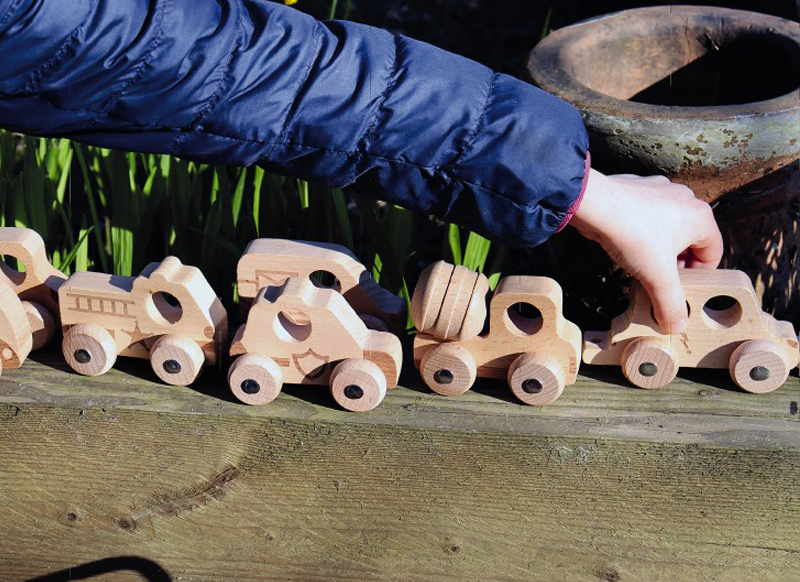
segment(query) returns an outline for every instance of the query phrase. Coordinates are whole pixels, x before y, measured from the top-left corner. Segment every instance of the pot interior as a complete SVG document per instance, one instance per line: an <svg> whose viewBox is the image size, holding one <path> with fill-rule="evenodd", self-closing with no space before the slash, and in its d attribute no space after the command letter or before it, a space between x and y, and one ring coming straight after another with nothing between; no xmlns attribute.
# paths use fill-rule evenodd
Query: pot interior
<svg viewBox="0 0 800 582"><path fill-rule="evenodd" d="M598 27L587 26L581 36L563 54L564 64L578 82L597 92L616 98L657 105L694 106L709 106L742 104L763 101L797 91L800 86L800 43L795 39L753 22L731 21L720 18L691 18L669 19L637 18L615 24L613 16Z"/></svg>

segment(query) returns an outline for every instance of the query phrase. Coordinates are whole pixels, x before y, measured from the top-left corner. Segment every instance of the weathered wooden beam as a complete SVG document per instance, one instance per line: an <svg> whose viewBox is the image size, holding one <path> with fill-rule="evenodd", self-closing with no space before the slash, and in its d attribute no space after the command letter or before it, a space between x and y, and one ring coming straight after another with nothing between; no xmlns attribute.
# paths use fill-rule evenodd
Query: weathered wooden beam
<svg viewBox="0 0 800 582"><path fill-rule="evenodd" d="M232 402L221 376L213 372L191 389L155 384L146 362L126 361L103 377L89 379L67 372L55 354L36 357L0 378L0 580L71 579L94 572L110 572L101 580L388 580L417 581L484 580L567 581L786 580L796 575L800 554L800 385L795 375L777 392L758 396L739 392L722 371L691 372L665 389L650 392L627 387L619 369L588 368L555 404L539 409L514 403L506 386L483 383L458 399L446 399L422 389L397 388L378 409L361 415L338 410L324 388L289 388L268 407L250 407ZM420 385L412 371L406 384Z"/></svg>

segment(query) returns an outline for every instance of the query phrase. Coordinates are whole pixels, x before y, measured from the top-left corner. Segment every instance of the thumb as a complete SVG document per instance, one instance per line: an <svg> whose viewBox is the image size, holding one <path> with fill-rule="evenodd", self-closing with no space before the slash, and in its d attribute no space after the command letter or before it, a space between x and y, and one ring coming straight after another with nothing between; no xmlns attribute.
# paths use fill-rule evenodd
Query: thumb
<svg viewBox="0 0 800 582"><path fill-rule="evenodd" d="M669 267L659 269L652 273L640 273L639 278L650 298L653 305L653 313L663 332L672 334L684 331L688 322L688 313L685 296L678 274L677 265L673 264Z"/></svg>

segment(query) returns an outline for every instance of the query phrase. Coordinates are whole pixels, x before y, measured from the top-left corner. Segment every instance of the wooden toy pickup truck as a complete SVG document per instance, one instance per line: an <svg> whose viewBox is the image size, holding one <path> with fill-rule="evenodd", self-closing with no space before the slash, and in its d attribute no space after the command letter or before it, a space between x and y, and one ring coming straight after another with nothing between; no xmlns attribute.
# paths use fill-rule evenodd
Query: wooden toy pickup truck
<svg viewBox="0 0 800 582"><path fill-rule="evenodd" d="M238 293L242 304L247 308L262 287L281 286L289 277L308 277L318 286L323 287L327 281L329 287L341 293L370 328L382 331L392 331L399 334L405 331L407 313L405 300L390 293L381 287L352 253L344 247L335 244L275 239L256 239L249 243L237 266Z"/></svg>
<svg viewBox="0 0 800 582"><path fill-rule="evenodd" d="M89 272L78 272L69 277L59 289L60 311L64 334L63 353L68 364L79 373L92 376L103 374L113 366L118 355L149 359L156 375L167 384L184 386L193 383L205 365L215 365L222 353L222 344L227 338L227 317L225 308L198 268L183 265L177 257L167 257L162 262L149 264L137 278Z"/></svg>
<svg viewBox="0 0 800 582"><path fill-rule="evenodd" d="M50 342L58 326L58 290L67 277L47 260L44 242L39 234L31 229L19 227L1 227L0 232L0 255L15 258L22 266L24 270L17 270L0 260L0 281L6 284L20 299L29 320L32 337L32 349L36 350Z"/></svg>
<svg viewBox="0 0 800 582"><path fill-rule="evenodd" d="M674 379L680 367L707 368L728 368L735 383L746 391L758 393L769 392L781 386L800 359L797 336L790 322L780 321L762 311L751 282L743 272L731 270L680 269L680 277L687 299L689 318L687 331L674 335L663 334L653 316L651 300L641 286L635 286L628 310L612 320L610 332L586 331L584 338L583 361L588 364L619 365L630 382L641 388L657 388L665 386Z"/></svg>
<svg viewBox="0 0 800 582"><path fill-rule="evenodd" d="M329 385L334 398L343 408L353 411L370 411L383 400L387 388L393 388L397 383L402 363L401 341L392 333L368 329L351 305L337 291L316 287L307 276L286 278L281 285L262 287L256 296L249 312L247 322L238 329L230 350L231 356L236 358L229 371L229 385L234 395L243 402L254 405L265 404L277 397L284 382L303 384Z"/></svg>
<svg viewBox="0 0 800 582"><path fill-rule="evenodd" d="M494 292L489 309L489 330L481 334L486 316L485 297L489 288L486 278L463 268L440 261L427 269L420 277L412 299L412 318L420 332L414 340L414 361L427 385L441 395L458 395L469 389L477 377L506 378L514 395L525 404L538 405L551 403L560 396L565 386L576 382L580 356L581 333L578 327L563 317L561 288L553 279L528 276L512 276L502 279Z"/></svg>

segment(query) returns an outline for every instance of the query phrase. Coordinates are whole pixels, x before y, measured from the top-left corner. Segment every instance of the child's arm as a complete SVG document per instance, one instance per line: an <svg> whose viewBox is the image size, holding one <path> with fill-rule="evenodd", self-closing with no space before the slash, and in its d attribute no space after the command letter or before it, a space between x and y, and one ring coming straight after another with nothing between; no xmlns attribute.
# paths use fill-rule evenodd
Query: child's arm
<svg viewBox="0 0 800 582"><path fill-rule="evenodd" d="M59 136L118 149L164 153L216 163L264 165L273 170L337 187L349 187L369 195L462 224L494 239L525 246L540 244L561 227L584 182L588 141L579 113L570 105L526 83L430 45L367 26L344 22L320 22L292 8L262 0L0 0L0 126L27 134Z"/></svg>

